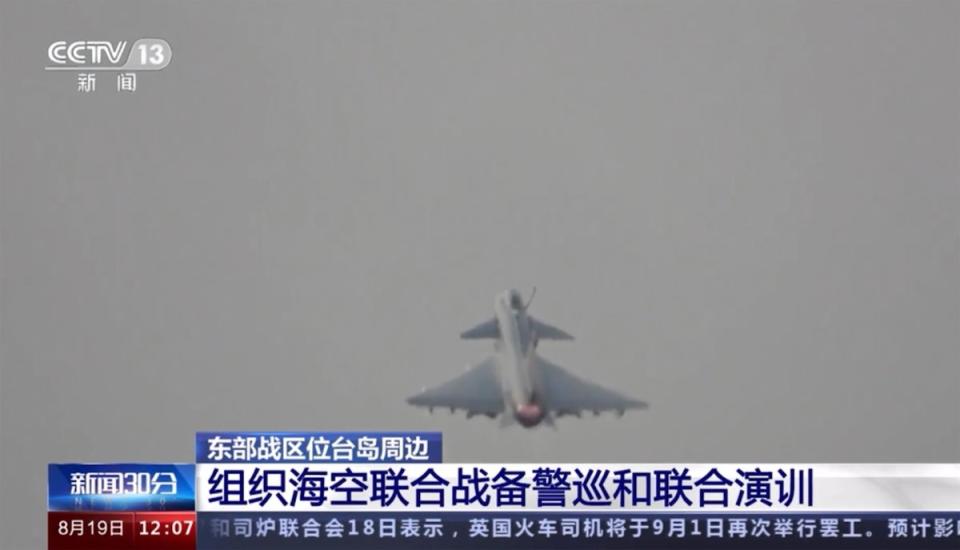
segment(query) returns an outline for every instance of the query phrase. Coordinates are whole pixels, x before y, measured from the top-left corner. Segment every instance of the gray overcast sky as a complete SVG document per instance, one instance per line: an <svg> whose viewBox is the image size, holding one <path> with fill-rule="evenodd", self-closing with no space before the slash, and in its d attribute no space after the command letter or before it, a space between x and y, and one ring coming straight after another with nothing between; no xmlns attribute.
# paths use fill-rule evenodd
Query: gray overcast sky
<svg viewBox="0 0 960 550"><path fill-rule="evenodd" d="M45 463L56 461L190 461L196 429L438 429L444 431L446 459L458 461L960 461L960 245L960 5L953 2L446 2L13 2L0 5L2 242L2 368L0 388L0 548L18 550L43 546ZM616 418L563 419L556 430L499 430L495 422L409 408L403 398L485 357L490 343L461 343L458 332L490 317L496 291L538 286L534 314L576 335L574 343L543 343L543 355L577 373L652 403L650 410ZM174 49L172 63L160 73L141 73L136 94L117 94L111 73L98 73L98 91L81 95L71 74L45 72L47 45L56 40L133 40L164 37Z"/></svg>

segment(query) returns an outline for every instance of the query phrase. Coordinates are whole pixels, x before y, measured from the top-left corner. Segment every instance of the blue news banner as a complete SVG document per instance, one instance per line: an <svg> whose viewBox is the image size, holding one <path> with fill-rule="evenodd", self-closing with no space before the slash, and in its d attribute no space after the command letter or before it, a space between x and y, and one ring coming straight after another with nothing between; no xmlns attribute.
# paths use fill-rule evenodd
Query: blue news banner
<svg viewBox="0 0 960 550"><path fill-rule="evenodd" d="M48 549L53 550L213 550L333 548L350 549L426 548L464 549L813 548L960 549L960 464L612 464L608 463L460 464L442 462L442 436L432 432L209 432L196 435L196 464L51 464L48 468Z"/></svg>
<svg viewBox="0 0 960 550"><path fill-rule="evenodd" d="M444 464L439 433L271 432L198 433L196 482L197 546L198 550L334 548L354 549L415 548L479 549L774 548L960 548L960 466L953 465L589 464Z"/></svg>

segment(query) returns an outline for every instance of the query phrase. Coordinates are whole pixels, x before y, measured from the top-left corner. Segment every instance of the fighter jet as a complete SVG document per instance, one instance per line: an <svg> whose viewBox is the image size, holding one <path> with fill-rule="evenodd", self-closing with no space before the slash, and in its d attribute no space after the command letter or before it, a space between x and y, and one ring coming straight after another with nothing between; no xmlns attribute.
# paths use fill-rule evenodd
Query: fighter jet
<svg viewBox="0 0 960 550"><path fill-rule="evenodd" d="M525 304L518 290L508 290L494 297L494 318L461 333L462 339L494 339L495 354L468 369L462 375L436 387L424 390L406 401L410 404L427 408L432 412L434 408L447 408L452 411L465 410L467 418L482 414L493 419L501 414L501 427L516 422L528 429L542 423L552 426L554 418L569 415L580 417L583 411L593 411L596 416L603 411L615 411L621 417L627 409L644 409L647 404L583 380L541 357L536 351L539 340L573 340L570 334L530 316L527 312L533 297Z"/></svg>

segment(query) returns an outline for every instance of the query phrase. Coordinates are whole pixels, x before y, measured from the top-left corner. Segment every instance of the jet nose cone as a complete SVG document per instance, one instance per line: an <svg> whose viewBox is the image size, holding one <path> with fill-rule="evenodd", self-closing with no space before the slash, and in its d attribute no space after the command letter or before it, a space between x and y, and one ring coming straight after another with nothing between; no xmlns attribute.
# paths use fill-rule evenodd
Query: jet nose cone
<svg viewBox="0 0 960 550"><path fill-rule="evenodd" d="M521 293L516 290L511 290L509 294L508 299L510 304L513 309L523 309L524 306Z"/></svg>

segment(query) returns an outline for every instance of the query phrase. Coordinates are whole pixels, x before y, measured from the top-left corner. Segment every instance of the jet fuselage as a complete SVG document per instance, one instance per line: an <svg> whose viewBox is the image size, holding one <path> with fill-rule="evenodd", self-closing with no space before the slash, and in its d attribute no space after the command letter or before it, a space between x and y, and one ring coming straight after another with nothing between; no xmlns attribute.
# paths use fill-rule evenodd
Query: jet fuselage
<svg viewBox="0 0 960 550"><path fill-rule="evenodd" d="M537 381L532 368L536 345L536 337L519 292L512 290L500 294L495 298L494 309L501 337L497 347L502 359L500 377L507 406L506 414L512 414L518 423L526 427L531 427L541 423L546 413L544 405L540 399Z"/></svg>

